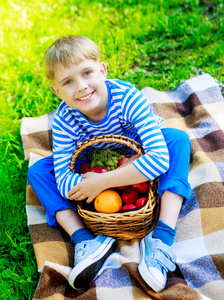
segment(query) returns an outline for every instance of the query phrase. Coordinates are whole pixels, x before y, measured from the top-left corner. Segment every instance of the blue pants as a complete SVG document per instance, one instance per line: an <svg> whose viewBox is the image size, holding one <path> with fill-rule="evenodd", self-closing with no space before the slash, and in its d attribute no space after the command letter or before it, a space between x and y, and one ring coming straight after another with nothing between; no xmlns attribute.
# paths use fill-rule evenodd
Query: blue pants
<svg viewBox="0 0 224 300"><path fill-rule="evenodd" d="M190 198L191 192L191 188L188 182L189 165L191 146L189 138L187 134L181 130L169 128L162 129L162 131L169 151L170 159L170 166L167 172L159 177L159 197L161 197L164 191L169 191L180 195L184 197L184 202ZM59 227L55 217L56 212L70 208L76 211L76 201L71 201L62 197L56 186L53 163L53 155L51 155L38 161L32 166L29 169L27 174L28 180L46 211L47 221L50 226Z"/></svg>

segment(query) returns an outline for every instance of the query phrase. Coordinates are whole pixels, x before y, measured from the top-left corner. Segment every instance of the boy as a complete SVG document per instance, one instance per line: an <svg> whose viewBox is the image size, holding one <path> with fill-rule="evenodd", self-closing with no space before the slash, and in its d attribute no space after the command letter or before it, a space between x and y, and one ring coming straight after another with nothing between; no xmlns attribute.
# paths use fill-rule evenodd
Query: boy
<svg viewBox="0 0 224 300"><path fill-rule="evenodd" d="M48 49L44 58L46 76L52 81L51 90L56 96L63 100L58 109L53 124L53 156L41 160L32 166L27 173L29 181L46 210L49 225L56 227L60 224L71 237L71 241L75 246L75 260L74 267L69 276L69 282L74 289L86 288L94 278L106 259L115 249L115 240L109 237L99 236L95 237L85 227L77 213L75 201L85 199L88 203L92 202L99 193L108 188L143 182L147 180L153 180L159 176L159 182L160 208L159 219L153 232L143 238L140 244L140 250L141 260L138 268L141 276L152 289L157 292L163 290L166 284L168 270L175 271L175 257L172 247L176 232L176 223L183 202L190 197L191 190L188 180L190 149L189 137L183 132L177 129L161 128L163 121L159 116L153 114L146 99L141 92L128 83L118 80L107 80L107 69L105 63L99 61L100 51L94 42L83 36L65 36L57 39ZM144 156L131 158L118 169L101 174L88 172L82 175L70 171L70 161L73 153L80 143L103 134L119 134L133 138L142 144L145 152ZM110 147L115 148L114 143L101 143L94 146L105 148Z"/></svg>

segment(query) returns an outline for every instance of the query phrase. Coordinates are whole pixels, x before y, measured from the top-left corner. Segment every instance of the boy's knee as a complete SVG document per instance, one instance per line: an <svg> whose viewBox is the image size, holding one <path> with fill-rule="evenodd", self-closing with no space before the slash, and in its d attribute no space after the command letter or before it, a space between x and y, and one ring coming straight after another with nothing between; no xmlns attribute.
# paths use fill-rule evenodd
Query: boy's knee
<svg viewBox="0 0 224 300"><path fill-rule="evenodd" d="M180 129L168 128L169 129L165 129L165 140L166 140L169 151L182 152L183 149L187 150L188 152L191 150L191 146L190 139L187 133Z"/></svg>
<svg viewBox="0 0 224 300"><path fill-rule="evenodd" d="M190 141L190 139L187 133L181 130L178 130L178 138L181 140L179 141L186 143L184 142L189 143Z"/></svg>
<svg viewBox="0 0 224 300"><path fill-rule="evenodd" d="M50 170L47 164L46 163L45 159L41 159L33 164L33 165L29 167L27 174L28 181L31 183L34 180L41 177L45 177L48 171L50 172ZM53 164L52 167L53 169Z"/></svg>
<svg viewBox="0 0 224 300"><path fill-rule="evenodd" d="M188 149L189 152L191 149L191 144L190 139L187 133L181 130L177 129L176 132L177 133L176 136L176 143L177 149L179 146L182 150L183 148Z"/></svg>

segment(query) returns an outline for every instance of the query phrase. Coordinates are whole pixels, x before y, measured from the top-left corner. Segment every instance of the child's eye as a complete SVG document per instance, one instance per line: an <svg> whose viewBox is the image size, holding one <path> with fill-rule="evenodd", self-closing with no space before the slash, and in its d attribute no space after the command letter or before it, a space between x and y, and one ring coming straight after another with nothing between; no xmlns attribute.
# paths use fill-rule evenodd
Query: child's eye
<svg viewBox="0 0 224 300"><path fill-rule="evenodd" d="M65 83L65 85L67 85L71 83L73 81L71 80L67 80Z"/></svg>
<svg viewBox="0 0 224 300"><path fill-rule="evenodd" d="M84 74L84 76L88 76L91 72L92 71L86 71Z"/></svg>

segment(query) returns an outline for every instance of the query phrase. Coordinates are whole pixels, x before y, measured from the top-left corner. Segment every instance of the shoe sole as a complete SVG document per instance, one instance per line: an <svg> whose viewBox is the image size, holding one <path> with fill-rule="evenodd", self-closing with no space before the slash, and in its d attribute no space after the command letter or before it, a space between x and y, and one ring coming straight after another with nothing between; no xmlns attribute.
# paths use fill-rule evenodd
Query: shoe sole
<svg viewBox="0 0 224 300"><path fill-rule="evenodd" d="M138 266L138 269L141 276L144 280L155 292L159 292L163 290L165 287L164 285L159 283L151 273L148 269L144 259L142 259L142 260ZM145 251L146 247L145 244L144 239L143 239L140 244L141 244L142 252L142 257L145 257Z"/></svg>
<svg viewBox="0 0 224 300"><path fill-rule="evenodd" d="M73 268L69 275L68 279L69 283L73 288L77 290L84 289L90 284L97 274L101 268L107 258L108 257L115 251L116 247L116 241L113 239L108 237L104 242L97 250L96 252L89 256L83 261Z"/></svg>

